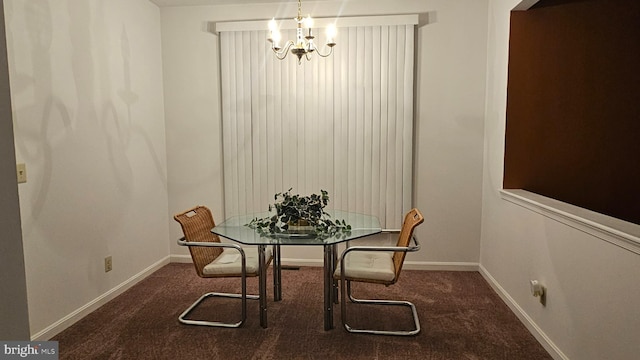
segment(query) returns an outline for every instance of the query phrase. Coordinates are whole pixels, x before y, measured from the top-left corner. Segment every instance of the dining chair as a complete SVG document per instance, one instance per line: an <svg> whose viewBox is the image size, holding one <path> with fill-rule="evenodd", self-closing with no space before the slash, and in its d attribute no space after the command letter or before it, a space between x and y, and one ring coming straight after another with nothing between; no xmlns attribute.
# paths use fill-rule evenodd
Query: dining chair
<svg viewBox="0 0 640 360"><path fill-rule="evenodd" d="M357 299L351 295L351 282L360 282L381 284L388 286L395 284L399 279L406 253L418 251L420 247L414 235L414 229L424 221L424 217L418 209L414 208L405 215L403 225L395 246L349 246L342 253L340 259L340 266L334 271L334 279L340 280L341 304L341 320L344 327L348 332L382 335L400 335L404 336L415 335L420 332L420 324L415 305L409 301ZM351 303L358 304L389 305L396 306L405 306L411 309L415 330L386 330L358 329L354 328L347 323L346 298L347 294ZM409 245L412 239L415 245Z"/></svg>
<svg viewBox="0 0 640 360"><path fill-rule="evenodd" d="M211 211L206 206L197 206L173 216L181 226L185 236L178 240L179 245L188 247L198 276L204 278L241 277L241 294L210 292L203 295L179 316L179 321L184 324L220 327L240 327L246 319L247 299L259 299L259 295L248 295L246 288L246 278L258 276L259 270L258 250L254 247L242 247L237 244L221 242L218 236L210 231L215 225ZM189 314L208 297L216 297L237 298L241 299L241 318L239 322L229 323L214 321L186 319ZM267 267L272 259L272 250L268 247L265 251L265 263Z"/></svg>

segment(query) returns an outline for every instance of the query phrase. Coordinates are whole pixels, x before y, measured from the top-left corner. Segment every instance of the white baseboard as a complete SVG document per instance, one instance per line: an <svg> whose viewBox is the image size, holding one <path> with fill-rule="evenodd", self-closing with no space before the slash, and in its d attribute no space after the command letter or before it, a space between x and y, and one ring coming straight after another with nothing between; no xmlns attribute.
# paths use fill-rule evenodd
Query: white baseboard
<svg viewBox="0 0 640 360"><path fill-rule="evenodd" d="M170 262L173 263L191 263L193 262L191 256L189 255L170 255Z"/></svg>
<svg viewBox="0 0 640 360"><path fill-rule="evenodd" d="M50 339L100 307L124 292L163 266L170 263L171 257L167 256L148 267L100 296L49 326L43 330L31 336L31 341L46 341Z"/></svg>
<svg viewBox="0 0 640 360"><path fill-rule="evenodd" d="M479 271L479 263L463 262L436 262L414 261L405 261L402 269L411 270L417 270L440 271Z"/></svg>
<svg viewBox="0 0 640 360"><path fill-rule="evenodd" d="M445 271L479 271L478 263L454 262L435 262L413 261L405 261L403 267L406 270L425 270L438 271L436 270ZM303 266L308 266L323 267L323 259L298 259L282 258L282 265Z"/></svg>
<svg viewBox="0 0 640 360"><path fill-rule="evenodd" d="M287 258L283 258L281 259L283 267L284 266L289 266L312 267L323 267L324 263L324 259L303 259Z"/></svg>
<svg viewBox="0 0 640 360"><path fill-rule="evenodd" d="M527 328L529 331L549 353L554 359L561 360L570 360L553 342L532 319L515 301L487 270L481 265L479 265L479 272L513 312Z"/></svg>
<svg viewBox="0 0 640 360"><path fill-rule="evenodd" d="M443 271L479 271L479 263L457 262L435 262L413 261L405 261L404 264L403 269L408 270L420 270ZM307 259L283 258L281 260L284 266L317 267L322 267L324 263L322 259ZM190 255L171 255L171 262L178 263L191 263L192 261Z"/></svg>

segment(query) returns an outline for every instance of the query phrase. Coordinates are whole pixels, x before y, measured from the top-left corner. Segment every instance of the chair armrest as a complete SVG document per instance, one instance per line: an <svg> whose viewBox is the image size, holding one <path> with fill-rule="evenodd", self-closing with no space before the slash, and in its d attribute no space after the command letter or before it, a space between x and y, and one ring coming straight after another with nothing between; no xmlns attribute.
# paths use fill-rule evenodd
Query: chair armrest
<svg viewBox="0 0 640 360"><path fill-rule="evenodd" d="M177 240L178 245L183 246L192 247L209 247L228 248L232 248L240 252L242 260L242 268L246 268L246 256L244 251L240 245L231 243L205 242L190 242L186 241L185 236Z"/></svg>
<svg viewBox="0 0 640 360"><path fill-rule="evenodd" d="M413 235L412 239L415 244L414 246L401 247L393 246L365 246L359 245L355 246L351 246L344 250L341 255L343 260L346 254L352 251L379 251L402 252L414 252L419 250L420 246L415 235Z"/></svg>

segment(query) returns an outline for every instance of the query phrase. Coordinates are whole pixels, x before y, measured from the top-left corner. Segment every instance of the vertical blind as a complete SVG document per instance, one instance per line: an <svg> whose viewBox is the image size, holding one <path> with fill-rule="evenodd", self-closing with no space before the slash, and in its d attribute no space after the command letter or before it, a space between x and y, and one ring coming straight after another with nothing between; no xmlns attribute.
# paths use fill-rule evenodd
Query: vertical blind
<svg viewBox="0 0 640 360"><path fill-rule="evenodd" d="M339 26L336 46L331 57L321 58L314 54L312 60L299 65L296 57L291 54L284 60L277 60L271 50L266 30L246 30L220 31L224 190L226 216L265 211L274 200L274 194L293 188L292 192L304 195L328 190L330 198L329 208L372 214L379 218L383 228L400 228L405 211L411 209L412 189L413 118L414 24ZM295 30L283 31L283 39L295 39Z"/></svg>

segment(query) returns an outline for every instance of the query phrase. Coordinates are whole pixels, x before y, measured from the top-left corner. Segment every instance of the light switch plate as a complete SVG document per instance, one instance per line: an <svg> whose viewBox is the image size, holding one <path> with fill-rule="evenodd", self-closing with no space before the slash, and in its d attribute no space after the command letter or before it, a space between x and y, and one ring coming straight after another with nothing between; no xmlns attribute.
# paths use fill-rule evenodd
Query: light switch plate
<svg viewBox="0 0 640 360"><path fill-rule="evenodd" d="M25 183L27 182L26 165L25 163L21 163L17 164L17 179L18 183Z"/></svg>
<svg viewBox="0 0 640 360"><path fill-rule="evenodd" d="M105 271L106 272L108 272L112 270L113 266L112 260L112 256L109 256L104 259Z"/></svg>

